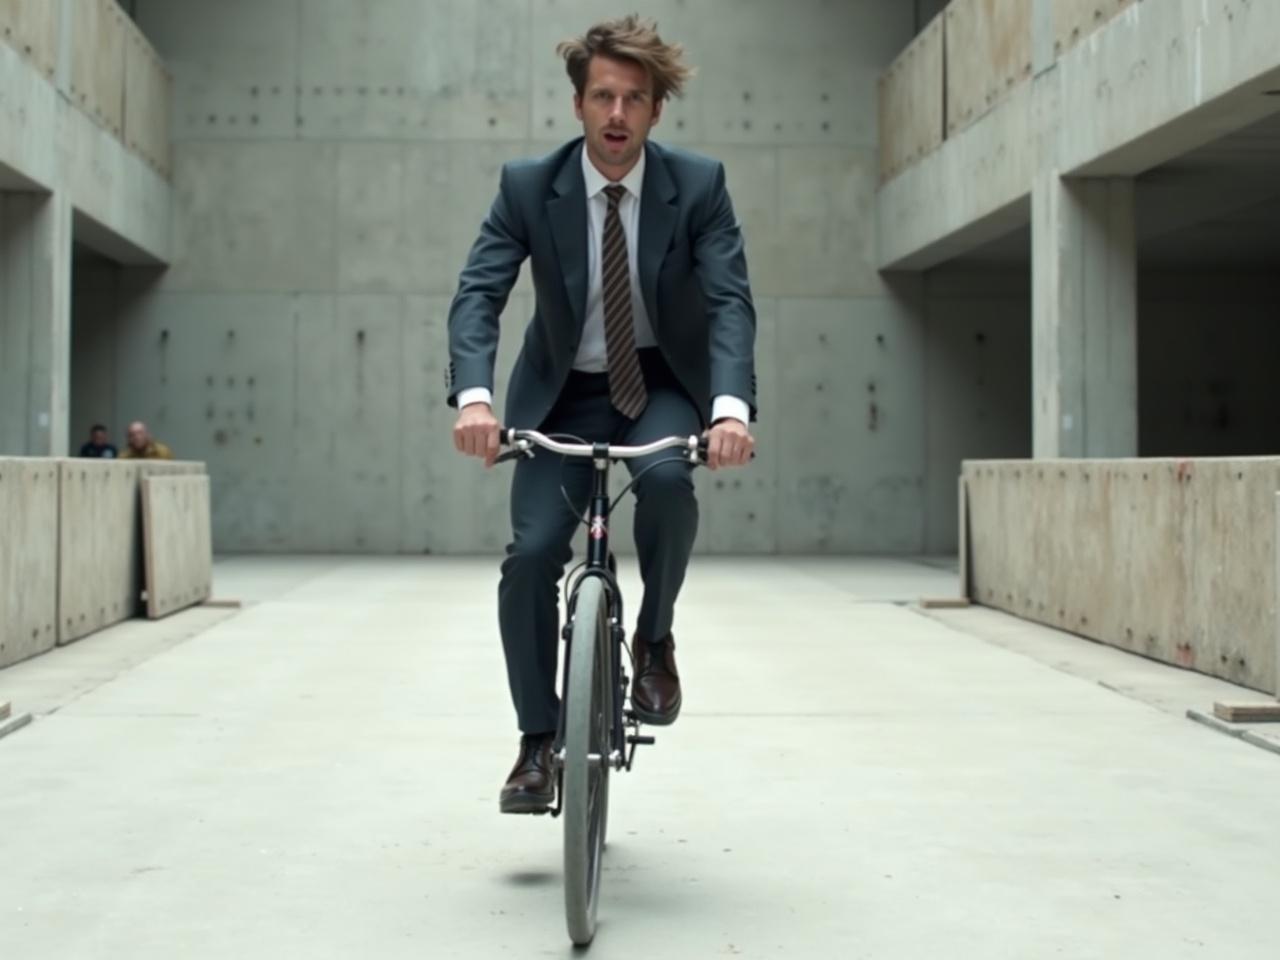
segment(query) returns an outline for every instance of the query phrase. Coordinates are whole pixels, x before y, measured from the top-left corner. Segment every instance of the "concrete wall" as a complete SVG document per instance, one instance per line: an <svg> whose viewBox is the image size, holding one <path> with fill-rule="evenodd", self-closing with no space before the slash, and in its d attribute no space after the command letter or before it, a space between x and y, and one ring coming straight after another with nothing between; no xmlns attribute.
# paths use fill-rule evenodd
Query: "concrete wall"
<svg viewBox="0 0 1280 960"><path fill-rule="evenodd" d="M68 322L65 285L69 280L69 259L55 255L62 243L70 246L70 218L64 199L51 194L0 192L0 454L48 453L66 443Z"/></svg>
<svg viewBox="0 0 1280 960"><path fill-rule="evenodd" d="M1035 4L968 0L948 6L943 17L984 14L989 9L1038 10L1031 20L1032 79L995 84L996 74L976 68L972 75L985 82L967 99L975 105L968 126L949 136L937 150L900 169L878 194L880 265L886 269L924 269L962 254L1028 222L1033 180L1051 177L1131 177L1276 112L1276 98L1264 94L1280 85L1280 5L1236 0L1208 4L1200 0L1097 0L1093 16L1075 0L1036 0ZM1089 22L1102 24L1055 58L1054 45L1071 44Z"/></svg>
<svg viewBox="0 0 1280 960"><path fill-rule="evenodd" d="M933 554L954 553L958 547L958 508L955 485L965 459L997 459L1025 457L1031 454L1031 290L1029 271L1015 267L954 265L934 269L924 274L927 345L926 367L928 462L926 550Z"/></svg>
<svg viewBox="0 0 1280 960"><path fill-rule="evenodd" d="M1276 388L1276 358L1280 356L1280 324L1276 306L1280 301L1280 270L1219 267L1150 270L1140 274L1139 367L1140 453L1145 456L1210 456L1274 455L1280 451L1280 392Z"/></svg>
<svg viewBox="0 0 1280 960"><path fill-rule="evenodd" d="M0 454L39 456L65 454L71 442L71 302L73 238L125 263L162 263L169 253L169 189L164 177L167 161L166 79L155 55L113 0L11 0L0 8L0 210Z"/></svg>
<svg viewBox="0 0 1280 960"><path fill-rule="evenodd" d="M501 162L550 149L578 131L554 44L603 15L598 3L540 0L342 2L138 0L137 17L174 76L175 243L172 271L118 315L115 411L144 418L183 455L207 460L213 477L215 545L222 550L494 551L507 541L507 473L485 474L452 454L448 434L454 415L443 406L444 318L459 268L493 195ZM701 69L686 100L671 104L656 135L723 159L745 237L760 317L761 456L752 469L735 477L705 478L701 551L920 551L927 542L926 339L916 294L888 289L876 271L874 200L878 166L876 78L916 30L914 5L891 0L768 2L663 0L645 8ZM505 318L499 389L530 303L521 285ZM831 444L834 427L850 442Z"/></svg>
<svg viewBox="0 0 1280 960"><path fill-rule="evenodd" d="M1280 301L1280 273L1274 270L1221 265L1176 269L1168 266L1143 270L1139 284L1139 454L1152 457L1273 456L1280 448L1280 396L1275 389L1274 358L1280 355L1280 332L1274 305ZM1026 266L960 261L924 272L921 315L924 319L926 351L927 443L926 550L931 553L953 552L957 546L957 511L954 482L963 460L997 460L1031 456L1031 281Z"/></svg>
<svg viewBox="0 0 1280 960"><path fill-rule="evenodd" d="M107 426L112 441L118 448L123 446L128 414L116 412L116 321L123 267L79 247L73 258L71 310L71 402L69 450L73 455L88 438L90 425L98 422Z"/></svg>

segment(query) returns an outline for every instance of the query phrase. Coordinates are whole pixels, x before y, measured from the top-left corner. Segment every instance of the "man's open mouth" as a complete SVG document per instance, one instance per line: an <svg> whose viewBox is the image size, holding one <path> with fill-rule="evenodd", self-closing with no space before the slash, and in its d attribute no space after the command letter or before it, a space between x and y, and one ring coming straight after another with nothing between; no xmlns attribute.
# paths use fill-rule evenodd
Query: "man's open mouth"
<svg viewBox="0 0 1280 960"><path fill-rule="evenodd" d="M628 138L627 133L616 131L607 131L603 134L606 142L614 144L621 144L626 142Z"/></svg>

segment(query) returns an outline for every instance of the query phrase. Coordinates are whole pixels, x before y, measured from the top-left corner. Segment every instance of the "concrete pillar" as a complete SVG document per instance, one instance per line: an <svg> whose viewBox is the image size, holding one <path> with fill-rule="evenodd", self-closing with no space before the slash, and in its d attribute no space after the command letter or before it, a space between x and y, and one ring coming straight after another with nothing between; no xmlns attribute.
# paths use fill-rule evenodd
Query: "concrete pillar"
<svg viewBox="0 0 1280 960"><path fill-rule="evenodd" d="M59 456L67 454L70 389L70 305L72 213L66 194L0 193L0 455Z"/></svg>
<svg viewBox="0 0 1280 960"><path fill-rule="evenodd" d="M1033 451L1036 458L1071 457L1124 457L1137 455L1137 314L1133 184L1131 178L1065 180L1052 170L1038 173L1032 191L1033 251Z"/></svg>

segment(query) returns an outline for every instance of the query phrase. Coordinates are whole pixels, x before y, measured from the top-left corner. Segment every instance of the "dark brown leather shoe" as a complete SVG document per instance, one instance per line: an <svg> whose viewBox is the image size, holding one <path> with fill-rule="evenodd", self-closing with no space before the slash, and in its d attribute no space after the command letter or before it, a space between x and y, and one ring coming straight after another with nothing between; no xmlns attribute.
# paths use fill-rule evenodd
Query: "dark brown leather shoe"
<svg viewBox="0 0 1280 960"><path fill-rule="evenodd" d="M669 725L675 721L679 713L682 700L680 684L675 660L673 636L669 633L660 643L654 645L638 638L633 645L635 676L632 687L631 699L633 711L642 722L653 725Z"/></svg>
<svg viewBox="0 0 1280 960"><path fill-rule="evenodd" d="M513 768L500 794L500 809L502 813L519 814L543 813L548 811L555 798L555 778L552 770L551 755L554 735L526 735L521 736L520 752Z"/></svg>

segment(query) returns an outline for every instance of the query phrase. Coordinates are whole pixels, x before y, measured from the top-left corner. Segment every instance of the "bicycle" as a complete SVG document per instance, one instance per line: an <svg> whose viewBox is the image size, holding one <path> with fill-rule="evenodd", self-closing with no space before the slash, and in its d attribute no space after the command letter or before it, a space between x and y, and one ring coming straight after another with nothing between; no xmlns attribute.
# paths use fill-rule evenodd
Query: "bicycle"
<svg viewBox="0 0 1280 960"><path fill-rule="evenodd" d="M641 721L634 711L624 708L629 682L622 655L625 643L622 596L608 539L608 519L619 498L610 502L608 485L610 464L677 448L682 454L652 464L687 461L692 467L705 462L707 447L705 438L673 436L641 446L621 446L599 443L564 443L533 430L503 429L502 443L513 448L496 459L503 461L534 456L535 447L564 456L591 457L593 464L592 488L587 511L587 549L585 562L569 574L573 586L567 586L566 621L561 634L568 647L562 665L560 716L552 750L552 764L556 777L556 804L548 811L552 817L564 816L565 909L568 932L575 945L588 945L595 934L602 856L607 836L609 771L631 771L637 746L654 744L654 737L639 734Z"/></svg>

